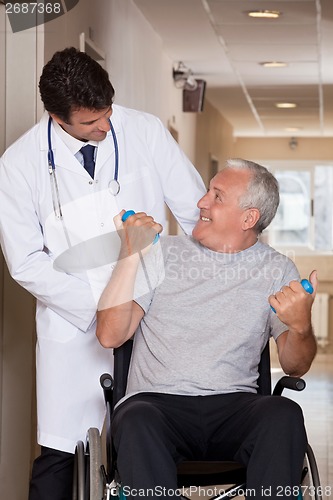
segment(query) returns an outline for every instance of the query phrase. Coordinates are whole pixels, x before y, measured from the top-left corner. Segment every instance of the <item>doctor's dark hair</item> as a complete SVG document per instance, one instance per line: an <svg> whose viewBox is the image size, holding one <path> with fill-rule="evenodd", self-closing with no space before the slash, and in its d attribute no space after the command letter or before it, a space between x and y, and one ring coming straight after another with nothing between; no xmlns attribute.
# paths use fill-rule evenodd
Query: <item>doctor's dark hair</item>
<svg viewBox="0 0 333 500"><path fill-rule="evenodd" d="M260 217L255 227L258 234L260 233L270 224L274 217L278 208L280 199L279 194L279 185L277 179L269 172L267 168L251 161L237 158L226 160L225 168L240 169L248 169L251 173L251 177L246 192L239 199L239 206L241 209L256 208L260 211Z"/></svg>
<svg viewBox="0 0 333 500"><path fill-rule="evenodd" d="M73 47L71 47L55 53L52 58L44 67L40 78L39 85L40 95L45 108L48 112L54 114L66 123L69 123L71 112L80 108L84 108L92 110L100 110L109 107L112 103L114 95L114 90L109 78L108 73L93 59L85 53L81 52Z"/></svg>

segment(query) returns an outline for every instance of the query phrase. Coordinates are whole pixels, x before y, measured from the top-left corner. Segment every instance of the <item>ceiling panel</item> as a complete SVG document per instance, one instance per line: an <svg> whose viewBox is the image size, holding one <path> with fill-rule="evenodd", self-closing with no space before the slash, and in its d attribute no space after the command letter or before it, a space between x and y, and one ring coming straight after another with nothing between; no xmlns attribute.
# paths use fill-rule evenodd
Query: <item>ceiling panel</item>
<svg viewBox="0 0 333 500"><path fill-rule="evenodd" d="M205 79L207 83L206 97L233 126L235 136L291 136L287 130L296 120L300 127L299 135L321 137L333 136L333 0L147 0L133 0L163 41L164 50L174 62L183 61L193 72L195 77ZM266 20L250 19L245 12L250 9L269 9L282 11L278 20ZM297 102L297 113L277 113L274 104L276 99ZM289 65L284 68L264 68L258 63L271 60L284 61Z"/></svg>

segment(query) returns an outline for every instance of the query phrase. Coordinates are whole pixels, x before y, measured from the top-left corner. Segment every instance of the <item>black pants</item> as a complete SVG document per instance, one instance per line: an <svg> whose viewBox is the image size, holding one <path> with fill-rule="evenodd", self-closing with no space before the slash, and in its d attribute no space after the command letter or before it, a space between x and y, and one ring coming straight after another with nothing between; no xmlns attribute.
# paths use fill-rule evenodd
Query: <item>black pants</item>
<svg viewBox="0 0 333 500"><path fill-rule="evenodd" d="M56 450L50 448L42 447L40 456L34 461L29 493L29 500L72 500L72 489L74 462L74 455L72 454Z"/></svg>
<svg viewBox="0 0 333 500"><path fill-rule="evenodd" d="M302 467L307 441L302 412L299 406L287 398L275 396L261 396L256 394L242 393L208 396L180 396L150 393L146 393L132 396L115 410L112 427L114 442L117 453L117 463L126 498L132 499L145 495L151 499L176 497L176 464L184 460L235 460L247 466L247 490L251 498L277 500L297 498L297 488L300 484Z"/></svg>

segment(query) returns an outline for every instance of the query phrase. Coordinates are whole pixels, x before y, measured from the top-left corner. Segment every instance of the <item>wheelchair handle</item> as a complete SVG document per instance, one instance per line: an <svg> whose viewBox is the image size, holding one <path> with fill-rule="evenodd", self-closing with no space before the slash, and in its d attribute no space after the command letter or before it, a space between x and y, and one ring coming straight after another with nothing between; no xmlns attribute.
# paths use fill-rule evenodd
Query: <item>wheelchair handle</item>
<svg viewBox="0 0 333 500"><path fill-rule="evenodd" d="M127 210L122 216L122 222L124 222L131 216L135 214L136 213L132 210ZM159 239L160 235L158 234L157 233L154 239L153 244L157 243Z"/></svg>
<svg viewBox="0 0 333 500"><path fill-rule="evenodd" d="M284 388L294 390L299 392L304 390L306 386L306 384L304 380L298 377L284 376L277 382L273 392L273 395L281 395L283 391Z"/></svg>
<svg viewBox="0 0 333 500"><path fill-rule="evenodd" d="M112 376L108 373L105 373L100 376L100 384L103 390L104 398L107 408L113 408L113 400L114 384L114 380Z"/></svg>
<svg viewBox="0 0 333 500"><path fill-rule="evenodd" d="M302 279L301 282L301 286L302 284L303 288L307 293L312 294L314 290L310 282L306 279ZM273 312L276 313L276 310L271 306L270 306Z"/></svg>
<svg viewBox="0 0 333 500"><path fill-rule="evenodd" d="M104 374L100 376L100 383L104 391L109 391L113 389L114 385L113 377L109 374L108 373L104 373Z"/></svg>

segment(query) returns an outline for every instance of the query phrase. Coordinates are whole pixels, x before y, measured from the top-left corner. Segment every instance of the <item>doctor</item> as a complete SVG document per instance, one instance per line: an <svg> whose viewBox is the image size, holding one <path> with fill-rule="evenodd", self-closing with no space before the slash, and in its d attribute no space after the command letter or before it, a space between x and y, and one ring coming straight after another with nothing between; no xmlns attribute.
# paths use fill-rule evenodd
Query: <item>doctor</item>
<svg viewBox="0 0 333 500"><path fill-rule="evenodd" d="M159 120L152 115L124 108L113 104L114 90L104 69L87 55L71 47L55 54L43 69L39 85L41 97L46 111L40 122L14 143L2 156L0 168L0 227L2 248L11 276L37 298L37 384L38 442L41 446L41 454L34 462L28 500L71 500L73 458L76 442L85 439L87 428L96 427L102 429L104 417L103 393L99 385L99 376L113 365L112 352L102 348L95 335L97 301L109 278L118 254L119 239L112 218L123 209L149 212L165 226L165 203L169 206L184 231L190 234L197 218L196 200L206 192L200 176Z"/></svg>

